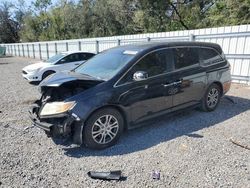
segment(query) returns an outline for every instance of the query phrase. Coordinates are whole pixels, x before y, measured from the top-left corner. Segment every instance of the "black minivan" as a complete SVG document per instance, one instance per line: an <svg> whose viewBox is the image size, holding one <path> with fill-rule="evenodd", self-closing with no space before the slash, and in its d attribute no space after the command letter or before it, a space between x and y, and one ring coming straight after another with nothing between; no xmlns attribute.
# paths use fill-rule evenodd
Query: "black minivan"
<svg viewBox="0 0 250 188"><path fill-rule="evenodd" d="M215 110L220 101L220 98L229 90L231 82L230 70L230 66L224 55L220 46L216 44L199 42L175 42L157 43L150 42L143 44L136 44L116 47L105 51L95 56L75 69L67 73L57 73L52 75L47 78L39 85L39 89L42 95L40 99L33 104L30 110L30 116L33 122L36 126L41 128L51 137L71 137L74 143L80 144L84 143L88 147L98 149L106 148L112 145L117 141L124 130L133 128L152 118L182 109L198 106L205 111L211 111Z"/></svg>

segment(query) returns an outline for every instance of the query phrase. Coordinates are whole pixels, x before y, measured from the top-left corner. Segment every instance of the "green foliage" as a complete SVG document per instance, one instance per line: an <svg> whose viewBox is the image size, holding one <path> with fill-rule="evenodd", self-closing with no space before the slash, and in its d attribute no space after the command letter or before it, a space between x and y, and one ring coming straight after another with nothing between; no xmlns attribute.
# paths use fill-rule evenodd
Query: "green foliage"
<svg viewBox="0 0 250 188"><path fill-rule="evenodd" d="M167 10L171 9L170 8L170 1L162 0L155 1L153 0L142 0L144 1L139 1L137 4L137 8L135 12L135 16L133 17L134 23L137 27L137 31L144 33L145 32L156 32L154 31L162 32L168 30L170 19L166 14Z"/></svg>
<svg viewBox="0 0 250 188"><path fill-rule="evenodd" d="M19 23L17 22L12 18L11 17L10 11L13 5L9 3L6 1L7 2L3 2L0 6L0 43L7 43L5 42L13 43L19 40L18 29L19 27Z"/></svg>
<svg viewBox="0 0 250 188"><path fill-rule="evenodd" d="M118 0L58 0L53 5L52 0L34 0L30 8L24 8L25 0L19 0L19 4L14 7L10 4L0 3L0 42L18 42L19 38L23 41L32 41L55 40L69 39L78 38L108 36L130 34L153 32L162 32L176 30L204 28L205 27L215 27L229 25L250 24L250 0Z"/></svg>
<svg viewBox="0 0 250 188"><path fill-rule="evenodd" d="M250 0L219 0L215 3L214 7L209 10L207 16L204 20L207 25L212 26L236 25L245 24L250 24Z"/></svg>
<svg viewBox="0 0 250 188"><path fill-rule="evenodd" d="M128 0L119 0L121 1L113 0L98 0L93 6L93 10L92 14L93 18L92 27L92 34L89 36L105 36L120 35L132 32L131 28L132 16L132 11L130 11L129 7L131 2Z"/></svg>
<svg viewBox="0 0 250 188"><path fill-rule="evenodd" d="M22 28L20 32L20 36L23 42L24 41L30 42L33 41L39 41L39 36L41 33L40 25L39 24L36 17L31 14L27 14L24 18L24 23L25 23L23 28Z"/></svg>

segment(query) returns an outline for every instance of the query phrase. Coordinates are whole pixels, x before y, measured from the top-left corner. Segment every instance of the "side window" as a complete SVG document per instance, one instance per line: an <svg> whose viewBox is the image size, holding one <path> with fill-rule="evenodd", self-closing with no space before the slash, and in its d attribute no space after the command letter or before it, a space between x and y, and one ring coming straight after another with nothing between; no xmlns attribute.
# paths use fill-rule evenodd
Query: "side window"
<svg viewBox="0 0 250 188"><path fill-rule="evenodd" d="M171 49L163 49L165 50L160 50L153 52L149 54L144 57L132 67L132 68L123 78L120 82L119 84L121 84L128 83L133 81L133 74L138 71L143 71L147 72L149 77L157 76L157 75L172 71L170 70L173 70L173 54Z"/></svg>
<svg viewBox="0 0 250 188"><path fill-rule="evenodd" d="M215 49L204 48L200 48L199 51L200 61L201 65L202 65L206 66L211 64L214 63L221 61L222 61L222 58L219 53L214 50Z"/></svg>
<svg viewBox="0 0 250 188"><path fill-rule="evenodd" d="M88 53L79 53L79 60L77 61L82 61L87 60L94 56L96 54Z"/></svg>
<svg viewBox="0 0 250 188"><path fill-rule="evenodd" d="M75 53L77 54L72 54L65 57L58 62L58 64L70 63L71 62L79 61L79 54Z"/></svg>
<svg viewBox="0 0 250 188"><path fill-rule="evenodd" d="M82 61L87 59L86 56L86 54L84 53L79 53L79 57L78 61Z"/></svg>
<svg viewBox="0 0 250 188"><path fill-rule="evenodd" d="M86 60L87 60L93 57L94 56L96 55L91 53L87 53L85 54L86 56Z"/></svg>
<svg viewBox="0 0 250 188"><path fill-rule="evenodd" d="M187 47L183 47L181 48L175 48L174 51L175 69L179 69L194 65L199 63L199 57L198 53L197 48Z"/></svg>

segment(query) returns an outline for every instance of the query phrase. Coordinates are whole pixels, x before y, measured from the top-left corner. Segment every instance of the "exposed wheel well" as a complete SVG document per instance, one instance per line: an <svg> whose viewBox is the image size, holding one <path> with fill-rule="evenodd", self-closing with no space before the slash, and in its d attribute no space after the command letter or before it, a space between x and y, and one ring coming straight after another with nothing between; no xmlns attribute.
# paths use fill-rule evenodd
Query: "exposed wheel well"
<svg viewBox="0 0 250 188"><path fill-rule="evenodd" d="M221 95L223 95L223 87L221 82L217 81L212 83L213 84L215 84L219 86L221 90Z"/></svg>

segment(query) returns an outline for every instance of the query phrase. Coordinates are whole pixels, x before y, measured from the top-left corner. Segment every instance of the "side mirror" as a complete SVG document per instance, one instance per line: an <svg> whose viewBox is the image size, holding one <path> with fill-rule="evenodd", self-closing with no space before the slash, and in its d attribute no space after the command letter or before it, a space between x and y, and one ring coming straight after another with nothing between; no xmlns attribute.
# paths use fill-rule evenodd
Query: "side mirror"
<svg viewBox="0 0 250 188"><path fill-rule="evenodd" d="M134 73L133 76L133 80L136 81L140 81L144 80L148 78L148 73L144 71L138 71Z"/></svg>

